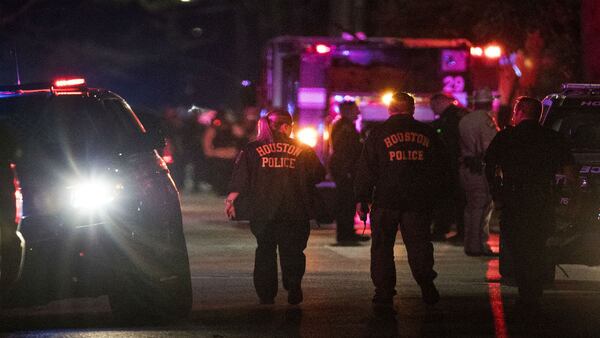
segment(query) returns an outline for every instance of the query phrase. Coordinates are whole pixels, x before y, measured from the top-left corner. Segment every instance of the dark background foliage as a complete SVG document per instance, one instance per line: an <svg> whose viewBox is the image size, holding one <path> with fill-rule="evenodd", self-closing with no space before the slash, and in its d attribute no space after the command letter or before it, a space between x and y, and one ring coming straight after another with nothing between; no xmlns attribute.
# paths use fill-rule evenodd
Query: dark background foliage
<svg viewBox="0 0 600 338"><path fill-rule="evenodd" d="M239 107L252 97L251 89L240 86L241 81L247 79L256 84L260 73L260 53L265 42L277 35L338 35L343 30L364 32L371 36L427 37L465 37L476 43L499 42L509 51L526 50L527 35L537 32L543 46L541 57L552 73L544 72L536 83L539 92L554 90L561 81L585 79L582 58L580 10L583 0L454 0L450 1L420 0L193 0L187 2L172 0L6 0L0 3L0 83L15 82L15 49L19 60L21 80L26 82L46 80L63 74L84 75L92 85L110 88L123 95L133 103L157 108L173 104L194 104L215 107Z"/></svg>

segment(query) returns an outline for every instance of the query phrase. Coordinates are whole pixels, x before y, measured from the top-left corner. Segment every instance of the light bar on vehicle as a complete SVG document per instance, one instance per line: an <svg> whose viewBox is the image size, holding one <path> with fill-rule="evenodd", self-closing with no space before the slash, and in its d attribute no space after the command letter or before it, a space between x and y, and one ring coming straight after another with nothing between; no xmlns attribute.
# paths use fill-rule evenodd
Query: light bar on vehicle
<svg viewBox="0 0 600 338"><path fill-rule="evenodd" d="M55 81L54 84L55 87L65 88L66 87L73 87L85 85L85 79L81 78L74 78L72 79L60 79Z"/></svg>
<svg viewBox="0 0 600 338"><path fill-rule="evenodd" d="M485 47L484 51L484 55L488 58L493 58L491 59L500 58L502 55L502 50L500 46L496 45L489 45Z"/></svg>
<svg viewBox="0 0 600 338"><path fill-rule="evenodd" d="M470 53L472 56L476 56L479 57L483 55L483 49L480 47L471 47L470 49Z"/></svg>
<svg viewBox="0 0 600 338"><path fill-rule="evenodd" d="M594 89L600 89L600 84L596 84L578 83L566 83L562 84L562 90L575 89L589 89L587 90Z"/></svg>
<svg viewBox="0 0 600 338"><path fill-rule="evenodd" d="M315 48L316 52L320 54L326 54L330 52L331 51L331 47L327 45L323 44L317 44Z"/></svg>

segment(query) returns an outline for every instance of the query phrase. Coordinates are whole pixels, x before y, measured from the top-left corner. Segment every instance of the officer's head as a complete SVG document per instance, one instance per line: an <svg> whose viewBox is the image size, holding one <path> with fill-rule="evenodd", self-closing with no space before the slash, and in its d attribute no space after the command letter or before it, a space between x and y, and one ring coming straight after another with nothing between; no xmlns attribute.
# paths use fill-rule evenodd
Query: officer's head
<svg viewBox="0 0 600 338"><path fill-rule="evenodd" d="M282 109L277 108L269 110L266 116L266 119L270 130L275 137L280 136L284 136L288 137L291 135L293 123L292 116L286 111Z"/></svg>
<svg viewBox="0 0 600 338"><path fill-rule="evenodd" d="M398 92L393 94L392 100L388 108L389 115L413 115L415 109L414 100L413 96L407 93L403 92Z"/></svg>
<svg viewBox="0 0 600 338"><path fill-rule="evenodd" d="M340 115L344 118L354 121L358 118L359 112L360 114L358 107L354 101L345 101L341 103L340 102L339 109Z"/></svg>
<svg viewBox="0 0 600 338"><path fill-rule="evenodd" d="M437 93L432 95L430 99L430 106L433 112L437 115L441 115L450 105L457 105L457 100L452 96L446 93Z"/></svg>
<svg viewBox="0 0 600 338"><path fill-rule="evenodd" d="M513 113L512 120L515 125L525 120L535 120L537 121L540 117L542 110L542 105L540 101L534 98L525 96L522 96L517 99L513 109Z"/></svg>
<svg viewBox="0 0 600 338"><path fill-rule="evenodd" d="M474 92L473 96L470 97L470 101L474 110L491 110L494 99L492 92L489 88L482 88Z"/></svg>

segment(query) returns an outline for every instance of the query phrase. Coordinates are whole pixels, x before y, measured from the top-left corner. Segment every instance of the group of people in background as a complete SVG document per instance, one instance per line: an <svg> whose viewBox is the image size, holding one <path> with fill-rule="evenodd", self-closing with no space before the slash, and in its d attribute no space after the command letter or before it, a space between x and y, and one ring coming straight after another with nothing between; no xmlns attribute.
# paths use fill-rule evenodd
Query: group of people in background
<svg viewBox="0 0 600 338"><path fill-rule="evenodd" d="M544 240L549 236L552 211L548 192L554 173L567 171L573 160L567 146L556 133L543 129L537 122L542 111L540 101L523 96L515 103L511 124L492 109L493 97L490 91L479 91L471 98L472 110L460 106L455 98L443 92L430 97L430 105L437 118L431 125L414 120L415 102L411 94L396 92L388 109L390 118L372 129L364 141L354 127L360 112L355 102L342 102L331 130L332 153L326 165L336 185L335 216L337 225L336 238L339 244L356 243L371 240L371 277L375 286L374 309L381 314L395 313L392 307L396 280L394 246L397 230L402 233L412 274L421 288L423 301L428 304L437 304L440 296L433 282L435 277L432 241L454 240L462 244L467 256L496 256L488 244L489 224L494 204L504 207L500 220L507 251L511 253L510 265L519 290L519 300L529 306L538 304L542 291L540 279L543 273ZM262 119L255 108L246 109L241 121L231 121L223 111L213 111L208 117L195 114L192 123L186 123L167 112L165 123L166 136L179 152L174 157L176 168L173 174L181 187L183 174L181 165L194 164L194 190L198 181L207 180L218 195L226 196L226 214L233 219L240 213L240 195L251 205L248 217L258 245L255 259L254 282L261 304L272 304L277 291L277 251L280 255L284 287L288 292L288 303L295 305L303 301L301 284L306 262L304 254L310 230L308 220L314 217L316 184L325 178L325 169L312 149L291 138L293 122L292 116L283 110L271 109ZM354 227L356 213L364 220L369 212L371 216L372 238L356 234ZM450 237L452 227L456 228L455 237ZM534 163L542 166L533 171Z"/></svg>
<svg viewBox="0 0 600 338"><path fill-rule="evenodd" d="M358 113L353 103L341 103L340 108L341 119L332 127L333 154L330 169L336 182L337 193L338 241L353 212L349 207L353 197L358 215L371 211L372 242L371 247L371 276L375 286L374 307L376 312L395 313L391 307L396 277L393 250L397 229L401 230L413 276L420 286L424 303L435 304L440 297L432 281L437 275L433 268L433 248L430 241L452 240L463 245L467 256L497 256L488 244L490 219L494 206L500 213L502 252L501 271L503 279L511 279L519 288L518 304L528 309L538 308L546 273L555 271L545 255L545 241L552 234L553 212L552 187L555 173L563 175L572 182L574 161L567 144L557 132L543 128L539 123L542 111L541 101L528 97L519 97L510 114L501 114L493 109L494 98L489 90L481 90L471 97L472 110L461 107L453 96L441 92L430 97L430 107L438 118L429 126L414 120L414 100L406 93L396 93L389 107L390 118L372 131L366 139L360 155L353 149L360 148L357 134L350 131ZM456 227L455 237L448 238L452 224ZM416 135L427 141L422 143ZM372 208L363 208L366 203ZM344 140L338 139L345 134Z"/></svg>
<svg viewBox="0 0 600 338"><path fill-rule="evenodd" d="M255 137L259 110L254 107L245 107L241 119L235 119L234 115L222 110L212 110L202 111L198 108L187 109L167 108L164 113L161 128L167 143L164 151L174 180L179 188L195 192L205 191L209 190L220 196L226 196L229 181L233 168L234 161L242 146Z"/></svg>

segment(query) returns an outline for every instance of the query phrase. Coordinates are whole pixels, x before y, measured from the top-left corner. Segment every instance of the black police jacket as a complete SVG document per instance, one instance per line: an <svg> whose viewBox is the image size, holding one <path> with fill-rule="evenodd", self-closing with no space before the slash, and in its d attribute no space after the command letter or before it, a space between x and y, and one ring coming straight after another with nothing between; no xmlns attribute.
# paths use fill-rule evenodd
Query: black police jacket
<svg viewBox="0 0 600 338"><path fill-rule="evenodd" d="M329 169L335 180L351 179L354 177L355 173L356 164L360 156L362 148L362 144L360 141L360 136L356 130L353 121L342 118L333 125L331 135L331 142L333 150L329 164Z"/></svg>
<svg viewBox="0 0 600 338"><path fill-rule="evenodd" d="M460 152L460 137L459 126L460 120L470 112L465 108L452 104L444 110L439 119L433 122L432 126L436 131L441 139L444 143L449 157L452 168L458 172Z"/></svg>
<svg viewBox="0 0 600 338"><path fill-rule="evenodd" d="M489 183L493 185L496 168L500 168L502 172L504 185L511 186L511 190L536 191L545 191L537 189L551 186L555 178L555 174L564 166L574 164L574 159L568 144L558 132L542 127L536 120L526 120L512 128L504 129L497 134L488 147L485 157L486 169L486 176Z"/></svg>
<svg viewBox="0 0 600 338"><path fill-rule="evenodd" d="M248 213L247 218L252 221L291 220L307 220L313 217L313 195L315 191L315 185L323 179L326 171L312 149L291 138L282 138L271 142L257 141L251 142L244 147L236 160L235 167L230 186L230 192L240 192L240 198L246 199Z"/></svg>
<svg viewBox="0 0 600 338"><path fill-rule="evenodd" d="M444 146L433 128L416 120L410 115L393 115L381 125L373 129L366 141L359 161L355 183L355 191L358 201L365 202L373 202L375 207L390 209L411 210L427 209L448 193L449 181L449 163Z"/></svg>

